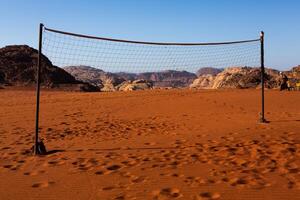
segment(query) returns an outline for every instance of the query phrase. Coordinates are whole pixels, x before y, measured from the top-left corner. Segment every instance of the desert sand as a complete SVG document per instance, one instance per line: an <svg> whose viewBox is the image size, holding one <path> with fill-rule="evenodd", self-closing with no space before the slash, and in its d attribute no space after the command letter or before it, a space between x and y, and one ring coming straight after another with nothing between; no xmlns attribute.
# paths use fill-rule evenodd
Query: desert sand
<svg viewBox="0 0 300 200"><path fill-rule="evenodd" d="M272 90L266 91L266 118L271 122L267 124L258 123L260 108L260 90L161 90L103 93L88 93L45 91L41 92L40 135L44 140L49 154L45 156L32 156L29 150L33 144L35 109L35 90L5 89L0 91L0 199L73 199L95 199L104 200L108 199L125 200L129 199L146 200L180 199L203 200L216 199L233 200L238 199L295 200L300 198L300 92L281 92Z"/></svg>

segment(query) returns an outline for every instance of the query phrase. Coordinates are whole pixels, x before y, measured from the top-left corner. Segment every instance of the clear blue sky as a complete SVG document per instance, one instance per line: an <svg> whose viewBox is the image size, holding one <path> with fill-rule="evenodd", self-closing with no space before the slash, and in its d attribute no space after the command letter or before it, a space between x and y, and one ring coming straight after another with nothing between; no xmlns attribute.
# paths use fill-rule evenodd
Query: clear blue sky
<svg viewBox="0 0 300 200"><path fill-rule="evenodd" d="M287 69L300 63L300 0L198 0L80 0L0 0L0 47L12 44L27 44L37 48L38 24L42 21L47 27L86 34L125 39L170 42L209 42L234 40L258 38L261 30L266 32L266 65L278 69Z"/></svg>

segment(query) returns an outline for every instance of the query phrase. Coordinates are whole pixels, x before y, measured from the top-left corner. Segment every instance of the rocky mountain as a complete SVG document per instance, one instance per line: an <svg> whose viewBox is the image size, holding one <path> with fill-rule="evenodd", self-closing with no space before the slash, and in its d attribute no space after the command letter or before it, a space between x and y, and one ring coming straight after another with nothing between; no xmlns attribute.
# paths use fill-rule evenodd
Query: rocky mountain
<svg viewBox="0 0 300 200"><path fill-rule="evenodd" d="M190 85L197 76L192 73L184 71L177 71L171 70L159 72L134 73L128 73L122 72L116 73L104 72L103 70L94 68L87 66L71 66L63 68L71 74L78 80L84 81L101 87L103 91L116 91L118 87L116 87L124 82L130 83L127 81L143 80L149 83L153 84L153 87L186 87Z"/></svg>
<svg viewBox="0 0 300 200"><path fill-rule="evenodd" d="M0 49L0 83L8 85L19 86L25 86L34 85L36 82L36 69L37 63L38 51L26 45L14 45L12 46L7 46ZM77 80L71 75L64 70L56 66L52 65L51 61L47 57L42 54L41 78L41 82L42 86L49 87L58 87L62 88L62 85L68 85L68 87L77 88L77 90L81 90L90 91L95 91L98 89L90 85Z"/></svg>
<svg viewBox="0 0 300 200"><path fill-rule="evenodd" d="M114 87L120 84L125 81L131 79L125 79L128 75L124 73L125 74L117 74L106 72L100 69L95 68L88 66L69 66L62 68L66 71L72 75L78 80L90 83L101 88L102 88L106 85L110 85Z"/></svg>
<svg viewBox="0 0 300 200"><path fill-rule="evenodd" d="M205 75L209 75L216 76L216 75L224 70L223 68L219 69L221 68L206 67L202 67L204 68L200 68L197 72L198 73L196 73L198 77L201 76Z"/></svg>
<svg viewBox="0 0 300 200"><path fill-rule="evenodd" d="M154 87L170 87L175 88L186 87L192 83L194 79L198 78L197 77L194 73L186 72L188 71L184 71L166 70L168 71L157 72L153 72L141 73L137 75L138 79L142 79L153 82Z"/></svg>
<svg viewBox="0 0 300 200"><path fill-rule="evenodd" d="M105 76L105 72L102 70L97 69L87 66L70 66L62 68L73 76L78 80L86 82L94 85L97 86L103 87L103 83L101 78L99 77Z"/></svg>
<svg viewBox="0 0 300 200"><path fill-rule="evenodd" d="M225 88L242 88L240 89L249 88L254 88L259 87L261 81L261 77L260 68L244 67L230 67L221 72L216 75L203 75L198 77L190 86L190 88L216 89ZM266 87L271 88L275 88L279 87L280 82L280 78L279 71L271 69L265 69L266 77Z"/></svg>

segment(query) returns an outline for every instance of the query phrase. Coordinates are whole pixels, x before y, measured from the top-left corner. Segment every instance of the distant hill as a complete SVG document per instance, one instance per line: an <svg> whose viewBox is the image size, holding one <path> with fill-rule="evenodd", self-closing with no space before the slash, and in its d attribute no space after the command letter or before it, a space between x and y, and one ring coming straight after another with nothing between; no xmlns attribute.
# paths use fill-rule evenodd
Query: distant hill
<svg viewBox="0 0 300 200"><path fill-rule="evenodd" d="M123 78L122 74L117 74L106 72L100 69L95 68L88 66L69 66L62 68L76 78L78 80L90 83L91 84L99 87L102 88L106 85L111 85L111 87L114 87L129 79ZM124 74L125 77L129 75L125 74Z"/></svg>
<svg viewBox="0 0 300 200"><path fill-rule="evenodd" d="M26 45L14 45L12 46L7 46L0 49L0 83L8 85L17 86L28 86L36 84L36 69L37 63L38 51ZM89 90L87 91L97 90L97 88L90 85L77 80L71 75L64 70L56 66L52 65L51 61L46 57L42 55L41 80L41 84L46 87L67 87L74 88L79 87L83 90Z"/></svg>
<svg viewBox="0 0 300 200"><path fill-rule="evenodd" d="M97 69L87 66L70 66L62 68L76 78L76 80L84 81L97 86L103 87L103 85L101 77L104 76L105 76L105 72L103 70Z"/></svg>
<svg viewBox="0 0 300 200"><path fill-rule="evenodd" d="M144 80L153 83L153 87L186 87L192 83L192 81L198 77L194 74L189 72L183 71L177 71L171 70L159 72L134 73L128 73L122 72L116 73L104 72L103 70L94 68L87 66L69 66L63 68L77 79L83 81L88 82L92 84L100 86L100 85L111 84L115 87L125 81Z"/></svg>

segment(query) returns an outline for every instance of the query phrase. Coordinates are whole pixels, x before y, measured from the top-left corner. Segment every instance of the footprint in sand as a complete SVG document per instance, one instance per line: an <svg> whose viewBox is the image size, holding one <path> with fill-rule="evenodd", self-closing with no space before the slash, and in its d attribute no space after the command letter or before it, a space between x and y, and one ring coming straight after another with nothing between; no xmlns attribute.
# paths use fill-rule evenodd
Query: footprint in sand
<svg viewBox="0 0 300 200"><path fill-rule="evenodd" d="M63 160L51 160L46 163L44 163L44 166L48 166L52 167L61 165L65 164L65 161Z"/></svg>
<svg viewBox="0 0 300 200"><path fill-rule="evenodd" d="M35 183L30 187L37 188L44 188L49 187L49 186L54 184L56 182L50 181L47 181L43 182Z"/></svg>
<svg viewBox="0 0 300 200"><path fill-rule="evenodd" d="M144 143L145 145L150 146L156 145L156 142L148 142Z"/></svg>
<svg viewBox="0 0 300 200"><path fill-rule="evenodd" d="M146 181L147 179L147 177L145 176L139 176L141 177L136 176L132 176L131 178L131 182L136 184L137 183L141 183Z"/></svg>
<svg viewBox="0 0 300 200"><path fill-rule="evenodd" d="M107 187L103 187L102 190L104 191L108 191L112 190L116 188L115 186L105 186Z"/></svg>
<svg viewBox="0 0 300 200"><path fill-rule="evenodd" d="M175 198L173 199L177 198L182 197L182 194L181 194L179 189L175 188L163 188L163 189L155 191L152 192L154 193L152 193L154 197L153 199L156 200L168 198L168 199Z"/></svg>
<svg viewBox="0 0 300 200"><path fill-rule="evenodd" d="M27 172L22 173L27 176L36 176L36 175L45 173L47 171L41 170L37 171Z"/></svg>
<svg viewBox="0 0 300 200"><path fill-rule="evenodd" d="M111 165L105 168L108 170L111 171L116 171L120 169L122 167L120 165L114 164L115 165Z"/></svg>
<svg viewBox="0 0 300 200"><path fill-rule="evenodd" d="M13 167L13 165L3 165L3 168L9 169Z"/></svg>
<svg viewBox="0 0 300 200"><path fill-rule="evenodd" d="M92 165L90 164L79 164L77 169L81 171L88 171L93 169Z"/></svg>
<svg viewBox="0 0 300 200"><path fill-rule="evenodd" d="M96 171L95 174L98 175L103 175L104 173L104 171L100 170L98 171Z"/></svg>
<svg viewBox="0 0 300 200"><path fill-rule="evenodd" d="M124 195L118 195L118 196L113 199L116 200L125 200L126 198L126 196Z"/></svg>
<svg viewBox="0 0 300 200"><path fill-rule="evenodd" d="M215 192L214 193L210 192L202 192L198 195L197 195L195 199L198 200L215 200L220 199L221 195L219 193Z"/></svg>

